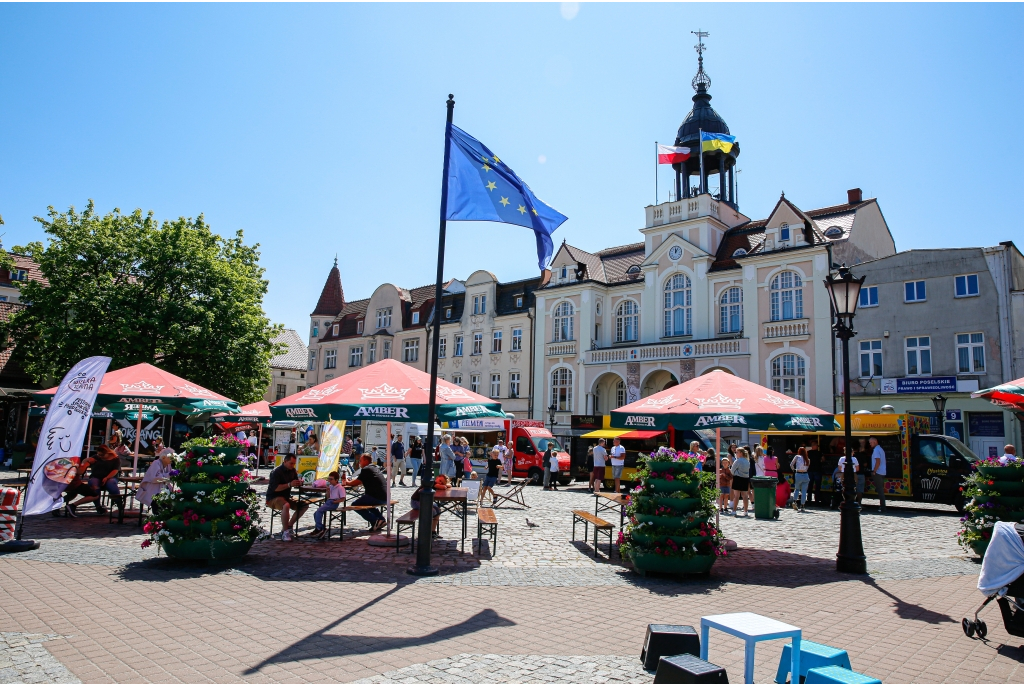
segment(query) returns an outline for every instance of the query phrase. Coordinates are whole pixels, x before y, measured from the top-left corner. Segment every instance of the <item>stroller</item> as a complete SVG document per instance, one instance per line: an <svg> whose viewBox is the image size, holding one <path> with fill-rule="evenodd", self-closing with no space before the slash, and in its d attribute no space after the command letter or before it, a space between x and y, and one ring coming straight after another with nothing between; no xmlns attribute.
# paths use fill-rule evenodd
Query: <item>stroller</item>
<svg viewBox="0 0 1024 685"><path fill-rule="evenodd" d="M977 587L987 598L975 612L973 621L966 617L962 619L962 629L969 638L977 636L983 640L987 634L987 624L977 616L994 599L999 605L1005 630L1012 636L1024 638L1024 538L1024 524L996 522L990 542L986 550Z"/></svg>

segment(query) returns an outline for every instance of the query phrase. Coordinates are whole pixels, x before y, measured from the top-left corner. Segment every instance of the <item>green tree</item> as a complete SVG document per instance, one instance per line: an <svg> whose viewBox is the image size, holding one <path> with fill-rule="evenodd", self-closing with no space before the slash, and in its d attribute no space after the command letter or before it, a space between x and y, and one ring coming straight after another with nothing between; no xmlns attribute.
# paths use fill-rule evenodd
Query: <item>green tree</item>
<svg viewBox="0 0 1024 685"><path fill-rule="evenodd" d="M262 398L270 377L270 359L281 350L271 340L282 328L271 324L261 306L268 285L259 262L258 245L246 246L241 230L232 239L215 235L202 218L183 218L158 224L151 213L122 214L118 209L100 217L91 199L84 212L59 213L49 206L47 218L35 217L49 238L46 245L38 241L13 249L35 259L49 285L31 281L21 284L21 300L29 305L0 325L0 339L16 346L13 354L37 381L60 379L76 361L95 354L112 357L111 370L146 361L245 404Z"/></svg>

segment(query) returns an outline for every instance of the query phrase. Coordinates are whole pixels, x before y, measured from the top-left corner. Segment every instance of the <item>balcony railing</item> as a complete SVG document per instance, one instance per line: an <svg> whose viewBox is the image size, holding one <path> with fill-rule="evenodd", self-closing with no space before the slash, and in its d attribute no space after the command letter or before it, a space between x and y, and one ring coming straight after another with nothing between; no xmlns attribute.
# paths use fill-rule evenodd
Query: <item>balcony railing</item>
<svg viewBox="0 0 1024 685"><path fill-rule="evenodd" d="M719 217L719 200L707 194L701 194L696 197L684 199L647 207L647 227L691 219L703 216Z"/></svg>
<svg viewBox="0 0 1024 685"><path fill-rule="evenodd" d="M564 342L548 343L546 351L546 356L571 356L576 354L576 341L568 341Z"/></svg>
<svg viewBox="0 0 1024 685"><path fill-rule="evenodd" d="M810 324L809 319L793 319L795 320L765 322L763 325L763 338L767 340L771 339L798 338L810 335Z"/></svg>
<svg viewBox="0 0 1024 685"><path fill-rule="evenodd" d="M710 340L686 342L657 343L627 347L592 350L586 351L585 364L598 364L674 360L691 358L729 356L749 354L749 341L746 337L723 340Z"/></svg>

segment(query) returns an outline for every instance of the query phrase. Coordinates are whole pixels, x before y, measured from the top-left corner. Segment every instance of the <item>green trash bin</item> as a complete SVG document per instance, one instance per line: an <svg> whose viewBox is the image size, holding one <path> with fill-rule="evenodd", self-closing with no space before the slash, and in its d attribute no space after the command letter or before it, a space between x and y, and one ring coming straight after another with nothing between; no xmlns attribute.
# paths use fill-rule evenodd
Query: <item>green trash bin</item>
<svg viewBox="0 0 1024 685"><path fill-rule="evenodd" d="M754 489L754 507L755 519L770 520L779 517L776 505L776 489L778 482L775 478L755 476L750 479L752 488Z"/></svg>

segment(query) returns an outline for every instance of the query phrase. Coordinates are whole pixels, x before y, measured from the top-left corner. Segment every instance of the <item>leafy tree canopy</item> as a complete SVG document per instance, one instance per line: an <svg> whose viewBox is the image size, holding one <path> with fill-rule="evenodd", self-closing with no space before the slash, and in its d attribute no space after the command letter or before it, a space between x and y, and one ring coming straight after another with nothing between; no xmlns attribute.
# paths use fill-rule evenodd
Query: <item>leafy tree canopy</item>
<svg viewBox="0 0 1024 685"><path fill-rule="evenodd" d="M21 284L21 300L29 305L0 325L0 339L15 345L14 355L38 382L60 378L80 359L97 354L112 357L111 370L143 362L155 365L243 403L255 402L263 396L270 377L270 359L281 350L271 340L282 328L271 324L261 306L268 285L259 262L258 245L246 246L241 230L232 239L215 235L202 218L180 218L158 224L151 213L122 214L118 209L100 217L91 199L84 212L59 213L49 206L47 218L35 217L49 238L46 245L38 241L13 249L35 259L50 285L32 281Z"/></svg>

